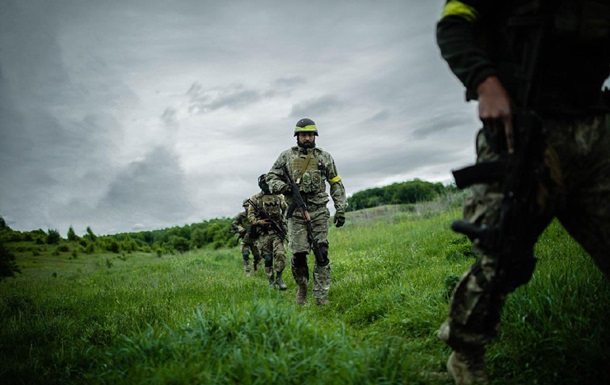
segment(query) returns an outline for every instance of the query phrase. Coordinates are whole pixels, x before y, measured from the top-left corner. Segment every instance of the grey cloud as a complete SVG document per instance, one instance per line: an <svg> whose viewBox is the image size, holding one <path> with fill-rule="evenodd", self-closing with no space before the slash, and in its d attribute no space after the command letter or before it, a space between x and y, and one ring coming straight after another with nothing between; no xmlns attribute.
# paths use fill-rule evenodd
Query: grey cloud
<svg viewBox="0 0 610 385"><path fill-rule="evenodd" d="M473 119L465 114L451 116L447 114L440 114L436 115L432 114L428 114L427 119L420 122L417 126L418 128L411 132L411 139L416 140L422 140L432 136L445 133L449 130L461 126L465 126L472 123Z"/></svg>
<svg viewBox="0 0 610 385"><path fill-rule="evenodd" d="M106 222L118 224L128 220L122 227L145 224L152 228L168 221L173 222L196 215L194 207L191 201L186 187L184 174L179 165L176 155L165 148L158 147L148 153L144 160L133 162L123 169L111 184L107 192L100 202L98 208L106 217Z"/></svg>
<svg viewBox="0 0 610 385"><path fill-rule="evenodd" d="M272 85L275 86L291 88L298 85L304 84L307 82L305 78L301 76L294 76L290 77L285 77L279 78L273 81Z"/></svg>
<svg viewBox="0 0 610 385"><path fill-rule="evenodd" d="M190 99L189 111L203 113L223 108L234 109L241 109L248 105L256 103L264 98L273 96L273 93L264 93L258 90L248 89L242 84L233 84L221 89L214 89L206 90L199 84L194 84L187 93Z"/></svg>
<svg viewBox="0 0 610 385"><path fill-rule="evenodd" d="M293 106L289 116L295 118L300 118L308 116L322 116L328 114L329 112L338 113L340 108L345 104L335 96L331 95L325 95L320 97L307 100Z"/></svg>

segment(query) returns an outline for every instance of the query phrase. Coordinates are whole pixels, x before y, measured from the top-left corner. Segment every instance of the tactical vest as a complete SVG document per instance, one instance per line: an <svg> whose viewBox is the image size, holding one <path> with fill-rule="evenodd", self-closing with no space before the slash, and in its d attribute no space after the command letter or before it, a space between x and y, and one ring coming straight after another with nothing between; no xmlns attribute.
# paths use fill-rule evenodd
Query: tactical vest
<svg viewBox="0 0 610 385"><path fill-rule="evenodd" d="M326 187L325 182L325 171L324 162L317 158L314 150L310 150L308 156L299 152L298 156L292 161L292 174L296 184L298 184L301 192L308 193L325 192Z"/></svg>
<svg viewBox="0 0 610 385"><path fill-rule="evenodd" d="M272 220L277 221L281 221L282 217L282 211L280 198L276 195L270 194L265 194L260 196L258 205L269 215Z"/></svg>
<svg viewBox="0 0 610 385"><path fill-rule="evenodd" d="M499 38L507 44L490 43L495 45L495 54L510 57L511 63L499 63L498 68L504 75L507 86L520 105L534 108L540 111L552 111L570 113L585 113L593 109L610 109L601 105L601 86L609 74L610 56L610 0L531 0L511 2L520 4L513 7ZM502 48L508 46L509 52L501 52Z"/></svg>

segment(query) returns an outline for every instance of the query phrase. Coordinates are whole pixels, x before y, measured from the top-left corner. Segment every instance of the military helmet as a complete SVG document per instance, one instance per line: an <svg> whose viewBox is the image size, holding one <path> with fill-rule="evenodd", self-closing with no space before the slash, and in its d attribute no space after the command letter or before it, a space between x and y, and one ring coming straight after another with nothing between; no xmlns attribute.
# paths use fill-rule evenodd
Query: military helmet
<svg viewBox="0 0 610 385"><path fill-rule="evenodd" d="M297 134L302 132L305 133L312 133L316 136L318 136L318 131L314 121L308 118L304 118L299 120L296 124L295 130L294 132L294 136L297 136Z"/></svg>
<svg viewBox="0 0 610 385"><path fill-rule="evenodd" d="M266 174L263 174L258 177L258 184L262 191L266 192L264 193L268 193L270 192L269 187L266 180Z"/></svg>

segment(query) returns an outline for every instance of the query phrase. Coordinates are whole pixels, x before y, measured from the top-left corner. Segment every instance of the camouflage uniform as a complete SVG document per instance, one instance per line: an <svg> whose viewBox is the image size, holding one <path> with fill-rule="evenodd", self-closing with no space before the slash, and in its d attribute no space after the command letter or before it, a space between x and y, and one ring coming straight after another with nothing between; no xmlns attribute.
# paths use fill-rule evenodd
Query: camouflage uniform
<svg viewBox="0 0 610 385"><path fill-rule="evenodd" d="M267 216L285 233L284 216L287 206L284 196L280 194L268 194L261 192L252 197L250 200L255 203L258 208L262 210L264 214L260 212L251 203L248 209L248 220L256 226L258 235L257 245L264 260L265 266L265 272L269 279L270 287L278 286L281 290L287 289L283 283L282 276L286 263L286 257L284 241L281 234L273 224L262 224Z"/></svg>
<svg viewBox="0 0 610 385"><path fill-rule="evenodd" d="M504 276L500 279L497 256L487 252L466 272L454 291L447 320L442 325L437 335L455 350L448 362L448 369L458 384L487 383L484 361L485 346L496 334L506 296L517 287L528 282L534 270L533 248L538 237L555 216L570 234L583 246L606 276L610 280L610 260L607 255L610 244L610 206L607 202L610 192L610 110L600 102L600 88L608 73L610 58L610 20L591 22L602 29L587 28L587 19L578 20L579 7L586 3L598 3L596 7L600 15L608 14L610 7L601 0L568 1L560 0L553 3L555 20L564 20L545 35L544 45L538 47L542 60L546 60L544 70L537 73L531 95L525 94L516 74L520 64L509 55L528 34L512 35L506 20L523 12L537 11L535 2L527 0L491 2L484 0L449 0L437 28L437 39L441 52L451 69L467 88L467 99L475 99L477 87L491 76L498 77L517 107L528 100L528 107L541 117L544 142L544 163L549 176L538 185L537 205L541 215L531 218L533 225L524 249L531 257L513 256L523 262L513 268L502 270ZM464 221L493 228L499 222L503 194L499 183L474 185L464 207ZM477 163L496 160L499 156L481 130L477 137ZM513 50L507 49L507 36L519 36ZM569 28L582 22L579 37ZM564 53L576 51L585 56L587 61ZM589 38L589 43L583 45L581 40Z"/></svg>
<svg viewBox="0 0 610 385"><path fill-rule="evenodd" d="M247 216L247 211L244 210L235 216L231 224L230 231L233 233L238 235L241 241L241 252L243 260L243 267L246 274L250 274L251 271L249 261L250 257L250 253L252 253L253 259L253 266L255 273L258 269L258 266L261 259L258 247L256 245L257 234L251 231L251 225Z"/></svg>
<svg viewBox="0 0 610 385"><path fill-rule="evenodd" d="M300 186L300 192L307 205L312 224L314 237L318 242L322 252L327 256L329 245L327 237L330 215L327 205L330 197L326 191L326 183L330 184L330 193L337 213L344 214L347 205L345 189L338 174L333 158L329 153L319 148L306 148L295 146L280 154L267 175L267 181L271 190L275 192L284 192L287 188L282 168L286 164L293 180ZM288 219L289 246L293 255L291 262L291 268L295 282L300 286L297 295L297 302L302 303L305 299L309 277L309 269L307 263L307 256L311 250L305 220L299 211L295 210L292 218ZM316 263L313 270L313 296L319 304L326 303L331 281L331 265L320 266ZM289 205L293 202L291 192L286 192L287 201Z"/></svg>

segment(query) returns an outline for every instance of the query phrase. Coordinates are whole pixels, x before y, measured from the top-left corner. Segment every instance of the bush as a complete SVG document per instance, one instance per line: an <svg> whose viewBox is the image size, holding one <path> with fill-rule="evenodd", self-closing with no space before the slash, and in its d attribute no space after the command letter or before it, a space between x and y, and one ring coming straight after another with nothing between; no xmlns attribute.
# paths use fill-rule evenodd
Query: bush
<svg viewBox="0 0 610 385"><path fill-rule="evenodd" d="M59 231L55 229L50 229L48 230L47 239L47 244L58 244L61 239L61 237Z"/></svg>

